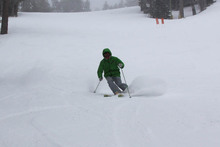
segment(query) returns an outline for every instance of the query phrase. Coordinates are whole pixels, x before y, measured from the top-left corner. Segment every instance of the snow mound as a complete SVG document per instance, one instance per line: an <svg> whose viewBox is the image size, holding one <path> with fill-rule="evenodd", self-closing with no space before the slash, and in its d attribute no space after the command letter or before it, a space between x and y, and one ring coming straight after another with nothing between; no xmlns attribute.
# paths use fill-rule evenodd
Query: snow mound
<svg viewBox="0 0 220 147"><path fill-rule="evenodd" d="M160 96L165 94L167 85L165 81L161 79L157 78L150 78L146 76L141 76L134 79L129 87L129 89L132 95L135 96Z"/></svg>

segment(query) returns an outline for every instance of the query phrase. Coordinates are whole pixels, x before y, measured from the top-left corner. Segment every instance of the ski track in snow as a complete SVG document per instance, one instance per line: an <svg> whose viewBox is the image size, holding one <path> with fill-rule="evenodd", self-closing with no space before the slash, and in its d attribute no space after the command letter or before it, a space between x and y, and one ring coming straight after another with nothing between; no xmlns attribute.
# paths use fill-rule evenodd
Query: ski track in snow
<svg viewBox="0 0 220 147"><path fill-rule="evenodd" d="M56 140L52 139L51 140L51 135L40 126L38 126L38 125L34 123L35 118L33 118L30 122L31 126L35 128L41 135L43 138L47 138L46 139L49 143L50 144L55 147L62 147L62 144L57 143Z"/></svg>
<svg viewBox="0 0 220 147"><path fill-rule="evenodd" d="M51 110L56 109L62 109L71 107L73 106L67 105L69 106L61 105L59 106L52 106L37 108L22 112L15 113L2 117L0 117L0 121L4 121L4 120L16 117L19 117L25 115L29 115L33 113L37 113L39 112Z"/></svg>
<svg viewBox="0 0 220 147"><path fill-rule="evenodd" d="M139 147L145 147L148 140L150 140L151 137L147 129L143 127L140 120L137 116L137 105L133 102L131 102L129 101L117 107L114 111L114 122L113 120L114 126L114 131L117 144L117 147L125 147L123 146L129 147L134 147L137 143ZM123 134L128 134L126 135Z"/></svg>

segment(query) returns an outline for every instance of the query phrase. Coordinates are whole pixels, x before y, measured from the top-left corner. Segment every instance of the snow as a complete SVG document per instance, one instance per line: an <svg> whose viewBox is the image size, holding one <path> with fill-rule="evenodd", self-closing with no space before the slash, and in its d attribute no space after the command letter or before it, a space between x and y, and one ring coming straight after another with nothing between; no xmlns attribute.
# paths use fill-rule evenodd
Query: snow
<svg viewBox="0 0 220 147"><path fill-rule="evenodd" d="M216 2L205 11L195 16L179 20L165 20L165 24L156 25L155 20L147 17L136 7L126 8L115 10L84 13L20 13L18 18L9 18L9 35L0 35L0 147L7 147L106 147L196 147L220 147L220 95L219 91L220 87L219 68L220 61L219 54L220 32L219 28L220 2ZM101 82L96 94L92 93L98 84L98 79L96 73L98 65L102 58L102 50L106 47L110 48L114 56L119 57L125 64L124 73L131 90L132 98L127 96L122 98L114 97L104 98L103 93L112 94L105 80Z"/></svg>

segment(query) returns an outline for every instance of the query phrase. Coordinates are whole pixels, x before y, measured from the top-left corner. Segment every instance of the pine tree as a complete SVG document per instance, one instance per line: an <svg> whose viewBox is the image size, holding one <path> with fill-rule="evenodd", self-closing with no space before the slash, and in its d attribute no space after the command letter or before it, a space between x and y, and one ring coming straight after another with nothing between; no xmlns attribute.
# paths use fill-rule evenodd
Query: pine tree
<svg viewBox="0 0 220 147"><path fill-rule="evenodd" d="M147 9L147 2L149 1L145 0L140 0L139 3L139 5L141 9L141 11L146 11Z"/></svg>
<svg viewBox="0 0 220 147"><path fill-rule="evenodd" d="M8 24L9 10L9 1L7 0L3 0L2 7L2 17L1 30L1 34L7 34L8 32Z"/></svg>
<svg viewBox="0 0 220 147"><path fill-rule="evenodd" d="M52 6L51 10L55 12L62 12L62 9L61 4L59 0L52 0Z"/></svg>
<svg viewBox="0 0 220 147"><path fill-rule="evenodd" d="M199 5L200 7L200 11L204 11L206 9L207 5L207 0L198 0Z"/></svg>
<svg viewBox="0 0 220 147"><path fill-rule="evenodd" d="M207 5L210 5L214 3L216 1L214 0L207 0Z"/></svg>
<svg viewBox="0 0 220 147"><path fill-rule="evenodd" d="M166 3L162 0L153 0L151 4L150 11L150 15L154 18L162 18L167 19L171 17L171 12L170 12L168 3Z"/></svg>
<svg viewBox="0 0 220 147"><path fill-rule="evenodd" d="M118 6L120 8L124 7L125 6L124 1L125 0L121 0Z"/></svg>
<svg viewBox="0 0 220 147"><path fill-rule="evenodd" d="M33 8L31 1L30 0L26 0L22 2L21 5L21 11L26 12L31 12L32 10L32 6Z"/></svg>
<svg viewBox="0 0 220 147"><path fill-rule="evenodd" d="M103 6L103 10L107 10L111 8L110 7L107 1L106 0Z"/></svg>
<svg viewBox="0 0 220 147"><path fill-rule="evenodd" d="M62 11L65 12L82 12L83 10L83 2L80 0L62 0L61 3Z"/></svg>
<svg viewBox="0 0 220 147"><path fill-rule="evenodd" d="M183 0L179 0L179 18L184 18L184 1Z"/></svg>
<svg viewBox="0 0 220 147"><path fill-rule="evenodd" d="M83 12L83 1L81 0L72 0L74 3L73 8L74 6L74 12Z"/></svg>
<svg viewBox="0 0 220 147"><path fill-rule="evenodd" d="M50 12L51 10L48 0L35 0L36 2L36 11L41 12Z"/></svg>
<svg viewBox="0 0 220 147"><path fill-rule="evenodd" d="M91 1L87 0L84 2L84 8L83 8L85 12L87 12L91 11L90 6L90 2Z"/></svg>
<svg viewBox="0 0 220 147"><path fill-rule="evenodd" d="M127 7L132 6L137 6L138 4L138 0L126 0L126 6L129 6Z"/></svg>
<svg viewBox="0 0 220 147"><path fill-rule="evenodd" d="M2 12L3 0L0 0L0 17L2 14Z"/></svg>
<svg viewBox="0 0 220 147"><path fill-rule="evenodd" d="M24 0L21 5L21 11L28 12L47 12L51 11L51 10L48 0Z"/></svg>
<svg viewBox="0 0 220 147"><path fill-rule="evenodd" d="M194 15L196 15L195 2L195 0L191 0L192 13Z"/></svg>

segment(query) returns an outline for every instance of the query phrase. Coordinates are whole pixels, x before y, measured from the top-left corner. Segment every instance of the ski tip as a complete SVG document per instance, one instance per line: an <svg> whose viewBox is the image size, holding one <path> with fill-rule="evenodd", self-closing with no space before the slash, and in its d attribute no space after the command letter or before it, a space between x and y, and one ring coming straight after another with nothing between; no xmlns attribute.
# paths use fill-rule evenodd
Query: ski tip
<svg viewBox="0 0 220 147"><path fill-rule="evenodd" d="M120 98L125 96L122 94L118 94L119 99Z"/></svg>
<svg viewBox="0 0 220 147"><path fill-rule="evenodd" d="M110 97L112 96L108 94L104 94L104 97Z"/></svg>

